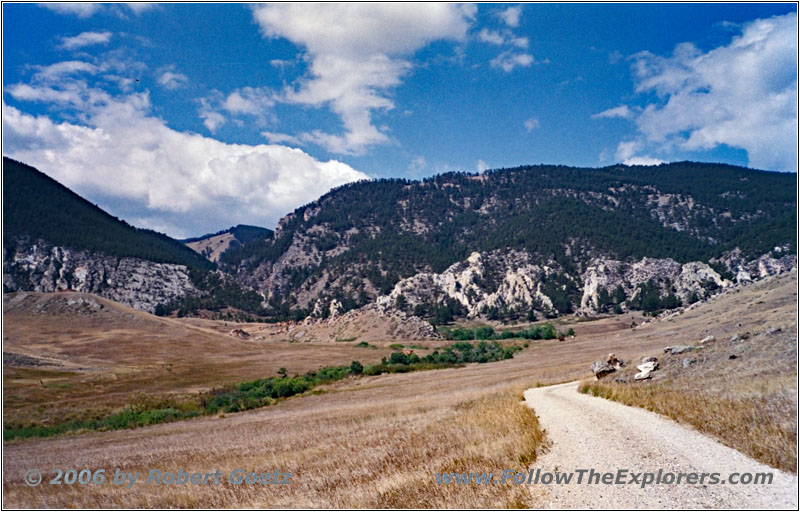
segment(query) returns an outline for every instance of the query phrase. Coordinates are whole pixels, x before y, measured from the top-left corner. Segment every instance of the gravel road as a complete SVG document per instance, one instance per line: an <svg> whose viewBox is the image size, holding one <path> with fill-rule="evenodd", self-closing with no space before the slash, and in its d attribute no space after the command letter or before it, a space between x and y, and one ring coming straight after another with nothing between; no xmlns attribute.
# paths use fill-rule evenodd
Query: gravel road
<svg viewBox="0 0 800 512"><path fill-rule="evenodd" d="M703 473L720 473L720 480L726 481L731 473L774 473L772 485L694 484L650 485L643 489L640 485L623 485L585 484L588 473L584 475L584 484L536 485L535 494L542 496L543 502L538 506L561 508L606 508L610 509L677 508L798 509L798 477L762 464L698 432L649 411L578 393L578 382L554 386L530 389L525 392L525 400L535 411L552 444L550 451L538 459L531 469L552 472L556 469L563 473L581 469L593 469L599 473L614 472L624 469L634 473L644 472Z"/></svg>

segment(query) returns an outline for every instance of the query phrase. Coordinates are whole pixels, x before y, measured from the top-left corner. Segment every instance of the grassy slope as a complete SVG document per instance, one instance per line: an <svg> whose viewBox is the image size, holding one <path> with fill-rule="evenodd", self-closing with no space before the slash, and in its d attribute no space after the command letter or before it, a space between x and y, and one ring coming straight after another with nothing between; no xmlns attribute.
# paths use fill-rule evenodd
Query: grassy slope
<svg viewBox="0 0 800 512"><path fill-rule="evenodd" d="M633 376L637 371L632 364L623 373L601 381L591 380L582 383L581 391L651 410L692 426L719 439L724 443L764 463L788 472L797 472L797 325L795 313L797 280L794 272L794 279L785 277L728 294L720 299L729 309L727 314L697 313L696 321L707 320L716 339L697 352L674 355L654 353L659 359L660 368L652 381L635 382ZM692 359L696 362L684 369L683 359ZM767 333L769 328L780 328L781 332ZM748 339L730 340L737 335ZM675 344L666 338L664 344ZM614 382L619 377L625 382Z"/></svg>
<svg viewBox="0 0 800 512"><path fill-rule="evenodd" d="M434 484L434 472L470 470L487 471L525 466L544 442L534 416L520 404L519 391L538 382L549 384L587 377L590 362L613 352L628 361L658 352L666 344L688 343L711 333L722 333L738 322L752 332L763 331L775 315L790 315L796 307L796 275L779 278L781 302L770 302L767 289L753 288L702 306L671 321L655 322L631 329L629 315L575 324L576 338L565 341L540 341L508 361L456 369L349 379L325 387L328 393L300 397L263 409L217 417L208 417L128 431L102 432L10 443L4 447L5 506L246 507L483 507L542 506L532 486L439 486ZM170 488L146 486L126 490L105 486L70 487L61 489L29 488L21 480L26 467L48 468L74 465L78 459L86 467L144 471L151 467L192 470L248 468L259 471L278 469L295 473L292 486ZM796 420L788 415L782 418L791 424ZM313 344L314 349L335 344Z"/></svg>

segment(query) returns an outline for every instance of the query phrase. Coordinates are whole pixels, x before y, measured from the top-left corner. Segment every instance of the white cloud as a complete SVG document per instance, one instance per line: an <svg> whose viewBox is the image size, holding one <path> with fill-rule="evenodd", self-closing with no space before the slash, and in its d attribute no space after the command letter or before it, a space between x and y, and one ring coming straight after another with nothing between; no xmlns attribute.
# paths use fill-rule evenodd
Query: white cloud
<svg viewBox="0 0 800 512"><path fill-rule="evenodd" d="M149 10L157 8L158 4L154 3L138 2L129 2L125 4L134 14L138 15Z"/></svg>
<svg viewBox="0 0 800 512"><path fill-rule="evenodd" d="M203 121L204 126L213 134L220 127L226 123L226 117L215 109L211 104L210 100L205 98L200 98L200 107L198 111L198 115Z"/></svg>
<svg viewBox="0 0 800 512"><path fill-rule="evenodd" d="M255 116L261 116L265 114L267 110L275 104L274 97L274 93L266 89L262 88L243 87L232 92L226 97L222 105L225 110L233 114L239 114Z"/></svg>
<svg viewBox="0 0 800 512"><path fill-rule="evenodd" d="M510 27L518 27L520 21L521 15L521 6L513 6L498 12L497 15L504 23Z"/></svg>
<svg viewBox="0 0 800 512"><path fill-rule="evenodd" d="M408 167L407 172L415 177L421 175L427 166L427 160L422 156L416 156L410 163Z"/></svg>
<svg viewBox="0 0 800 512"><path fill-rule="evenodd" d="M305 143L296 137L289 134L280 133L265 131L260 133L264 137L271 143L276 144L290 144L296 146L303 146Z"/></svg>
<svg viewBox="0 0 800 512"><path fill-rule="evenodd" d="M159 76L157 80L158 84L169 90L176 90L185 86L188 82L188 78L185 74L169 71L164 71Z"/></svg>
<svg viewBox="0 0 800 512"><path fill-rule="evenodd" d="M646 156L640 157L632 157L624 160L623 163L626 165L635 165L650 166L659 165L666 162L659 159Z"/></svg>
<svg viewBox="0 0 800 512"><path fill-rule="evenodd" d="M490 30L486 28L482 28L478 34L478 40L482 42L498 45L501 45L505 43L505 38L500 32Z"/></svg>
<svg viewBox="0 0 800 512"><path fill-rule="evenodd" d="M197 134L180 132L169 128L163 120L153 116L148 92L114 95L87 84L83 76L60 75L58 87L44 79L28 84L16 84L11 90L28 92L22 97L11 93L15 99L45 102L53 113L61 111L69 121L58 121L48 115L29 115L15 106L3 104L3 142L6 155L34 166L91 200L112 206L112 213L131 219L146 227L158 227L177 237L214 231L226 226L242 223L271 226L282 216L296 207L311 201L331 188L354 180L367 179L366 175L339 161L319 161L301 150L279 145L229 144ZM52 96L60 91L65 98Z"/></svg>
<svg viewBox="0 0 800 512"><path fill-rule="evenodd" d="M99 44L107 44L110 40L112 36L111 32L106 31L102 32L84 32L76 36L62 38L62 43L58 46L60 49L73 50L87 46Z"/></svg>
<svg viewBox="0 0 800 512"><path fill-rule="evenodd" d="M475 5L386 3L350 4L338 3L312 4L287 4L264 5L253 8L254 16L264 35L271 38L282 37L306 49L310 72L297 85L284 91L283 101L320 107L327 106L341 118L344 128L342 136L317 130L299 135L301 139L321 145L333 152L359 154L372 145L389 142L389 137L372 123L373 111L393 109L394 104L389 95L390 90L400 84L412 66L405 58L434 40L463 40L476 10Z"/></svg>
<svg viewBox="0 0 800 512"><path fill-rule="evenodd" d="M525 128L528 133L532 132L535 129L539 128L540 126L539 120L536 118L528 118L523 124Z"/></svg>
<svg viewBox="0 0 800 512"><path fill-rule="evenodd" d="M594 119L613 118L632 119L635 115L633 111L626 105L620 105L620 106L609 109L593 115L591 117Z"/></svg>
<svg viewBox="0 0 800 512"><path fill-rule="evenodd" d="M88 18L100 10L103 5L95 3L64 2L66 3L42 3L38 5L60 14L65 14L74 15L80 18Z"/></svg>
<svg viewBox="0 0 800 512"><path fill-rule="evenodd" d="M124 11L117 7L123 5L137 16L142 13L157 7L157 3L132 2L128 3L116 4L89 3L77 2L63 2L61 3L39 3L38 5L57 13L67 15L73 15L83 19L88 18L99 12L109 12L117 14L118 16L125 17Z"/></svg>
<svg viewBox="0 0 800 512"><path fill-rule="evenodd" d="M636 92L653 93L660 99L646 106L636 119L642 145L663 150L706 150L725 145L746 149L750 167L789 171L797 171L797 15L791 14L753 21L743 25L741 34L733 38L729 44L704 52L689 43L679 44L670 57L660 57L646 51L633 56L632 68L636 81Z"/></svg>
<svg viewBox="0 0 800 512"><path fill-rule="evenodd" d="M525 53L515 53L512 51L505 51L490 61L491 67L501 69L506 72L511 72L516 67L528 67L535 61L532 55Z"/></svg>
<svg viewBox="0 0 800 512"><path fill-rule="evenodd" d="M620 142L617 148L616 155L616 159L627 165L657 165L665 162L664 161L650 156L640 156L635 154L642 150L644 145L640 139Z"/></svg>
<svg viewBox="0 0 800 512"><path fill-rule="evenodd" d="M481 173L489 168L488 164L481 159L479 159L476 165L476 168L477 172Z"/></svg>

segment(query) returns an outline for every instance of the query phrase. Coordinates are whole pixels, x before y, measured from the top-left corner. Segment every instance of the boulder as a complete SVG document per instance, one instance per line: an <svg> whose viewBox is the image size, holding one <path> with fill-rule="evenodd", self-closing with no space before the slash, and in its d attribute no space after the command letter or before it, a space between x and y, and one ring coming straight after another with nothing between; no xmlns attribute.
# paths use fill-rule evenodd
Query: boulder
<svg viewBox="0 0 800 512"><path fill-rule="evenodd" d="M604 361L594 361L591 366L591 370L597 378L598 380L611 373L613 373L617 370L613 366Z"/></svg>
<svg viewBox="0 0 800 512"><path fill-rule="evenodd" d="M608 365L612 366L616 369L620 369L625 366L625 362L622 360L617 358L614 353L610 353L608 356L606 361Z"/></svg>
<svg viewBox="0 0 800 512"><path fill-rule="evenodd" d="M683 346L675 346L670 348L670 354L675 355L694 350L703 347Z"/></svg>
<svg viewBox="0 0 800 512"><path fill-rule="evenodd" d="M243 339L247 339L250 338L250 334L242 329L236 328L230 331L230 335L236 337Z"/></svg>
<svg viewBox="0 0 800 512"><path fill-rule="evenodd" d="M651 372L649 371L647 372L641 372L636 374L634 378L634 379L638 381L641 380L650 379L651 377Z"/></svg>
<svg viewBox="0 0 800 512"><path fill-rule="evenodd" d="M708 342L712 342L715 341L715 336L711 335L704 338L698 343L703 344L704 344Z"/></svg>
<svg viewBox="0 0 800 512"><path fill-rule="evenodd" d="M697 362L697 360L693 358L688 358L688 357L683 359L682 364L683 368L687 368Z"/></svg>
<svg viewBox="0 0 800 512"><path fill-rule="evenodd" d="M657 369L658 367L658 363L654 361L650 361L650 362L643 363L637 366L637 368L640 372L647 373L651 372Z"/></svg>

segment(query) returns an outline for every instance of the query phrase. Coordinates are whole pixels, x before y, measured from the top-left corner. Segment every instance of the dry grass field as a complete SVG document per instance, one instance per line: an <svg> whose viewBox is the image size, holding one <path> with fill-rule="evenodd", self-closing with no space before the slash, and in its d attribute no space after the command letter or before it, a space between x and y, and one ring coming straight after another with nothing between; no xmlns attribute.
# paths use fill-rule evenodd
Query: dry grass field
<svg viewBox="0 0 800 512"><path fill-rule="evenodd" d="M547 444L533 413L521 404L521 391L538 383L543 385L588 377L589 364L611 352L629 361L646 355L660 355L665 345L689 344L711 333L719 338L736 329L737 322L752 333L761 332L780 319L786 323L784 331L796 337L796 273L727 294L672 320L650 322L631 330L629 315L572 324L578 336L565 341L550 340L534 343L512 359L457 369L351 378L324 387L324 393L295 397L265 408L218 417L206 417L132 430L89 432L46 439L28 439L4 444L3 470L4 507L537 507L536 486L435 485L435 472L498 471L525 468ZM226 473L237 468L264 473L275 470L292 473L292 485L155 486L139 482L131 489L107 485L26 487L24 470L62 468L118 469L146 474L150 470ZM176 324L209 348L190 349L191 340L169 354L184 355L183 362L191 368L196 356L204 371L218 372L220 381L237 376L237 368L251 368L258 365L258 349L224 338L231 346L217 345L220 370L213 365L213 358L199 357L213 349L210 338L220 334L199 325ZM310 353L339 346L288 344L282 348L302 358L306 346L310 351L308 357L334 364L332 356L315 356ZM146 349L154 341L140 341L143 346L137 347L135 334L125 343L144 357L163 349ZM797 396L792 379L785 379L775 384L784 394ZM17 399L15 382L3 382L6 400ZM13 326L14 317L5 316L6 337L25 329ZM777 416L765 415L762 422L786 420L787 408ZM265 347L260 361L271 372L268 361L274 360ZM65 345L81 333L63 334ZM787 374L796 379L794 356ZM156 387L170 388L168 376ZM46 344L25 353L34 357ZM91 389L82 384L82 393L91 394ZM192 381L190 368L184 375ZM350 361L350 352L340 355Z"/></svg>
<svg viewBox="0 0 800 512"><path fill-rule="evenodd" d="M701 351L675 355L658 353L660 367L652 381L633 382L633 376L637 371L632 364L622 373L623 382L615 382L616 375L602 381L588 380L582 384L582 391L648 409L688 424L719 439L724 443L766 464L795 474L797 470L797 282L795 273L722 296L719 306L724 306L733 314L719 315L700 310L686 314L686 320L702 321L707 318L708 328L701 333L713 334L717 340L705 344Z"/></svg>
<svg viewBox="0 0 800 512"><path fill-rule="evenodd" d="M3 375L4 402L4 422L17 421L48 422L93 414L102 415L129 402L134 393L153 395L185 395L225 384L274 376L279 368L285 367L291 376L330 365L345 365L356 359L364 363L375 363L392 352L387 346L376 349L355 347L355 343L290 343L268 334L269 325L159 318L92 295L72 292L49 294L19 292L4 296L3 331L4 370ZM268 332L264 339L241 339L228 334L234 327ZM36 358L38 365L16 365L12 362L21 356Z"/></svg>

